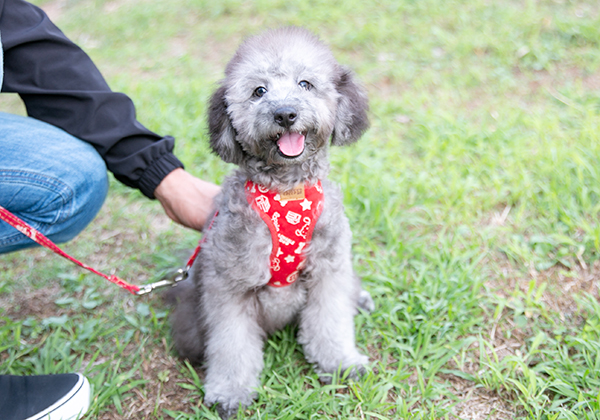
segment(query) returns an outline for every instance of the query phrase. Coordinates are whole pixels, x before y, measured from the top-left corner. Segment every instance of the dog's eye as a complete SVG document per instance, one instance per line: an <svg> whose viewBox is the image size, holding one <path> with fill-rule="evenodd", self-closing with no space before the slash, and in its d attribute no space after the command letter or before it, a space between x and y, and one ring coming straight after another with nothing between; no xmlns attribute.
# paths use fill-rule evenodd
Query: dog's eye
<svg viewBox="0 0 600 420"><path fill-rule="evenodd" d="M267 93L267 89L266 88L261 86L261 87L256 88L253 93L253 96L259 98L263 96Z"/></svg>
<svg viewBox="0 0 600 420"><path fill-rule="evenodd" d="M310 90L312 87L312 86L309 81L303 80L298 83L298 84L300 87L306 90Z"/></svg>

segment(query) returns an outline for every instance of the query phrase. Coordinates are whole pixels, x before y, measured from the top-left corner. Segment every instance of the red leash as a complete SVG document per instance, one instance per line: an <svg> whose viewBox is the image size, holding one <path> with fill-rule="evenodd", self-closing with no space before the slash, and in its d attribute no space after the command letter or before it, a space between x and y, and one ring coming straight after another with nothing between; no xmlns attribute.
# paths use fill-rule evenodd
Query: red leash
<svg viewBox="0 0 600 420"><path fill-rule="evenodd" d="M189 270L200 250L201 245L204 240L201 240L187 264L185 269L179 269L176 275L171 279L166 279L150 284L139 286L130 284L114 275L106 275L72 257L61 249L49 239L37 230L1 206L0 207L0 220L3 220L40 245L45 247L85 269L125 289L131 293L137 295L141 295L146 294L159 287L173 286L187 278ZM210 225L209 230L212 225L216 217L216 213Z"/></svg>

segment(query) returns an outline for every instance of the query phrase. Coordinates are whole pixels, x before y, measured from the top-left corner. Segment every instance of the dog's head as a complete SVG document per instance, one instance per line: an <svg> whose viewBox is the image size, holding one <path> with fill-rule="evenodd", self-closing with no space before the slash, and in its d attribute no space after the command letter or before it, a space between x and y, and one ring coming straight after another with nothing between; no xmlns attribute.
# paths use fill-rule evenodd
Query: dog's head
<svg viewBox="0 0 600 420"><path fill-rule="evenodd" d="M242 165L251 160L260 161L269 166L295 165L316 158L319 151L325 148L329 140L335 145L349 144L357 140L368 127L368 102L363 90L356 82L352 73L346 68L338 64L327 47L308 31L293 26L269 31L249 39L243 43L227 66L225 78L211 99L209 114L210 146L226 162Z"/></svg>

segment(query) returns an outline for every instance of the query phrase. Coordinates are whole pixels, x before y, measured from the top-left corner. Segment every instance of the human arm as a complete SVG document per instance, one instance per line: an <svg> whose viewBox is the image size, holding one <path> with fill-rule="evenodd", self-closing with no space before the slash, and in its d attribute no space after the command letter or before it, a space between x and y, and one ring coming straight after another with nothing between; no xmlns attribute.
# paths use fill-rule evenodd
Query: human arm
<svg viewBox="0 0 600 420"><path fill-rule="evenodd" d="M42 10L22 0L0 0L0 29L4 54L4 80L2 91L18 93L24 102L29 116L49 123L93 145L106 162L108 168L118 180L129 186L137 188L148 197L153 198L155 190L167 174L184 165L173 155L174 138L168 136L162 137L152 132L138 122L132 101L122 93L112 92L102 76L87 54L68 39L48 18Z"/></svg>

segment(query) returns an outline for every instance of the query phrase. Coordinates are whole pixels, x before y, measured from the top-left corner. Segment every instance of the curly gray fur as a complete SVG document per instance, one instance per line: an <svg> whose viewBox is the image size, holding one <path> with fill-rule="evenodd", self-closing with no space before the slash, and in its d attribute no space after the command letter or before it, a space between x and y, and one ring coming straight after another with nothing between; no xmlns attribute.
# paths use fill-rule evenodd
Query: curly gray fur
<svg viewBox="0 0 600 420"><path fill-rule="evenodd" d="M206 362L205 401L209 405L217 403L220 416L227 418L235 414L240 406L248 406L254 397L263 365L262 347L266 336L292 322L299 325L298 341L302 344L306 359L314 365L319 374L331 374L341 368L355 375L363 370L368 359L355 348L354 319L357 306L372 310L374 304L352 269L350 226L344 214L340 189L325 179L329 171L328 144L343 145L356 141L368 127L366 95L349 70L338 64L327 47L313 35L304 29L292 27L269 31L244 41L226 68L226 77L211 98L209 113L210 146L223 160L239 166L224 182L222 192L215 202L218 214L211 229L204 232L205 242L194 267L193 281L173 289L177 303L172 315L173 332L176 348L181 356L195 362ZM271 237L266 225L248 203L243 186L247 179L284 192L300 183L322 181L325 197L323 209L306 252L306 265L296 283L280 288L266 286L270 278L269 262L272 246ZM298 156L287 156L278 149L276 139L287 131L305 134L305 148ZM273 117L281 108L294 110L285 124Z"/></svg>

